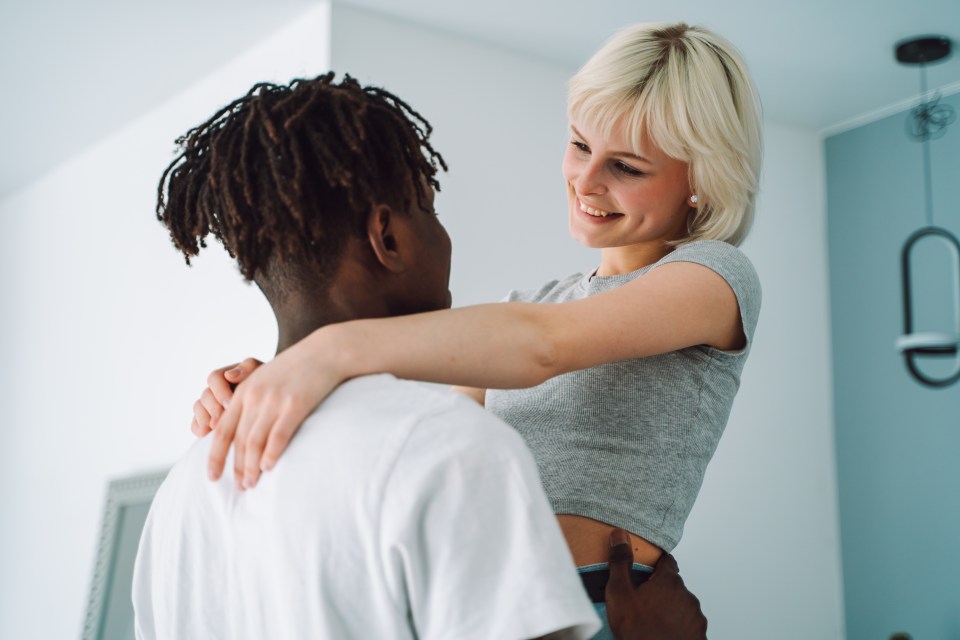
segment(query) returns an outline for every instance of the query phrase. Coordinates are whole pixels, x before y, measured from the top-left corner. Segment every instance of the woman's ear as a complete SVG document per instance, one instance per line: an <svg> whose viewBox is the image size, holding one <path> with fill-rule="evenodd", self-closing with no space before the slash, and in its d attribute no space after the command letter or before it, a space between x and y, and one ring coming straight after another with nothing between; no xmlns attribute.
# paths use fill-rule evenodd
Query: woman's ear
<svg viewBox="0 0 960 640"><path fill-rule="evenodd" d="M398 234L398 226L403 224L399 219L400 215L387 204L378 204L372 208L367 220L367 239L378 262L385 268L393 272L401 272L406 267L400 251L401 240Z"/></svg>

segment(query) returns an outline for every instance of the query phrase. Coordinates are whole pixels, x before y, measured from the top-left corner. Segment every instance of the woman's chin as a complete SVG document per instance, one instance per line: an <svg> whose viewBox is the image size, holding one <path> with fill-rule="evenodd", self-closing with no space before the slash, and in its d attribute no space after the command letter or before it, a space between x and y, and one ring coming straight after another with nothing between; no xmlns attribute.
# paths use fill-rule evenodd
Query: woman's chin
<svg viewBox="0 0 960 640"><path fill-rule="evenodd" d="M605 241L600 238L596 234L582 228L571 221L568 227L569 233L572 239L582 246L593 249L602 249L610 246L609 241Z"/></svg>

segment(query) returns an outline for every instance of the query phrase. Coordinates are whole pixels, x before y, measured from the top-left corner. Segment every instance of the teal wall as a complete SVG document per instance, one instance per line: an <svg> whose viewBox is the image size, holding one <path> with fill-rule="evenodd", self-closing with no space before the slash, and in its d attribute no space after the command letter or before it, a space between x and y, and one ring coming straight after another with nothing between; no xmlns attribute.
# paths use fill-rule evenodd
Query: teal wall
<svg viewBox="0 0 960 640"><path fill-rule="evenodd" d="M899 255L904 240L925 222L921 144L905 135L906 112L826 139L828 239L834 372L835 414L842 558L847 632L850 640L886 639L895 631L909 631L915 640L960 639L960 384L940 390L922 387L909 377L901 357L892 346L902 327ZM960 237L960 122L955 122L941 139L931 141L935 222ZM945 330L951 316L947 299L952 281L945 251L933 243L918 250L917 297L920 328ZM943 99L960 114L960 94Z"/></svg>

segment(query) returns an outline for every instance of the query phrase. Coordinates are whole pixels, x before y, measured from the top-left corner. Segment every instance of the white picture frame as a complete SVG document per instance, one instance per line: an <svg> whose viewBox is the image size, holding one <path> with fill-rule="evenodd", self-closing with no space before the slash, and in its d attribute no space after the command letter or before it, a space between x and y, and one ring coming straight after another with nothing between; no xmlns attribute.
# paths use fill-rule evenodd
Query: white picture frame
<svg viewBox="0 0 960 640"><path fill-rule="evenodd" d="M108 487L82 636L82 640L134 640L133 611L131 597L132 574L141 532L154 495L169 471L160 470L112 480Z"/></svg>

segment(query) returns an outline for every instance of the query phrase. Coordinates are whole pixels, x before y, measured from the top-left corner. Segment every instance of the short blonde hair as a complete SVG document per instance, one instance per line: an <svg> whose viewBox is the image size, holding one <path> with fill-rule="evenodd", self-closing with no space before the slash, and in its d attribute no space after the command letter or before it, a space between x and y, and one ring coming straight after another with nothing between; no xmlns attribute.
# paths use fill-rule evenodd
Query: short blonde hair
<svg viewBox="0 0 960 640"><path fill-rule="evenodd" d="M741 55L728 41L707 29L679 24L638 24L616 33L569 81L568 110L571 117L589 123L608 138L615 126L622 126L638 154L643 135L666 154L689 164L691 188L698 197L698 207L688 221L689 235L676 244L703 239L721 240L738 246L749 232L753 219L762 158L762 125L759 98Z"/></svg>

